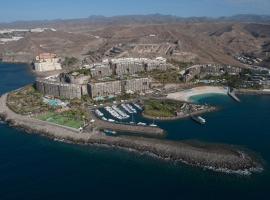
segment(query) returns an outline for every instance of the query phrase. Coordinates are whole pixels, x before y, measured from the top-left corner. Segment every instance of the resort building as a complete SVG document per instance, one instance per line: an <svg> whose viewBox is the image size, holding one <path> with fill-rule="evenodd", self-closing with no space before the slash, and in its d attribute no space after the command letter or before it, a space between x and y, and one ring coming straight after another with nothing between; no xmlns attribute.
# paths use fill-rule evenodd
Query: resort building
<svg viewBox="0 0 270 200"><path fill-rule="evenodd" d="M203 78L207 76L220 76L226 73L230 75L239 75L242 70L242 68L230 66L229 65L225 66L220 65L208 64L206 65L195 65L188 68L180 73L182 77L182 78L185 82L189 82L195 78Z"/></svg>
<svg viewBox="0 0 270 200"><path fill-rule="evenodd" d="M93 82L88 84L88 89L89 95L91 98L102 97L112 96L116 96L121 94L121 81L117 80L119 81L98 82Z"/></svg>
<svg viewBox="0 0 270 200"><path fill-rule="evenodd" d="M109 63L108 63L102 62L104 63L97 63L90 66L90 71L92 78L99 78L111 76L113 75L113 71L112 68Z"/></svg>
<svg viewBox="0 0 270 200"><path fill-rule="evenodd" d="M47 95L60 98L69 99L79 98L80 99L83 95L87 95L87 85L72 84L64 83L63 83L59 81L55 78L53 78L49 77L51 78L41 79L37 79L35 85L36 85L36 89L41 93L45 95Z"/></svg>
<svg viewBox="0 0 270 200"><path fill-rule="evenodd" d="M112 81L102 82L90 82L88 85L88 91L89 95L91 98L102 97L115 96L120 95L125 93L129 93L131 94L145 92L150 90L151 83L151 79L149 78L133 78L129 79L117 80Z"/></svg>
<svg viewBox="0 0 270 200"><path fill-rule="evenodd" d="M167 66L166 59L162 58L157 58L153 60L145 58L118 58L120 59L105 60L101 63L97 63L83 67L87 73L80 74L79 70L72 73L63 73L57 76L44 79L36 79L36 87L42 94L71 99L76 98L80 98L84 95L88 95L92 98L115 96L127 93L133 94L136 93L144 93L150 90L152 80L144 75L140 76L139 73L147 73L153 70L166 70ZM40 63L53 63L57 61L57 58L55 54L41 54L36 60ZM42 65L37 65L41 67L43 71ZM47 68L48 71L48 66L44 64Z"/></svg>
<svg viewBox="0 0 270 200"><path fill-rule="evenodd" d="M150 89L151 79L149 78L137 78L133 79L125 80L122 81L123 89L125 93L139 93L148 91Z"/></svg>
<svg viewBox="0 0 270 200"><path fill-rule="evenodd" d="M35 58L34 65L34 67L35 71L39 72L43 72L50 71L60 70L62 69L60 61L62 60L55 54L49 53L43 53L39 55Z"/></svg>

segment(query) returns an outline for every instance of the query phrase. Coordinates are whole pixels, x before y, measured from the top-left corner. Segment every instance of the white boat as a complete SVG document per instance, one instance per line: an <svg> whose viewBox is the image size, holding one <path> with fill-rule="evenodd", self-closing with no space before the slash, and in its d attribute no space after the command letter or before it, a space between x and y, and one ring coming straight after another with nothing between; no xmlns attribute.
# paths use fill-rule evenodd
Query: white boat
<svg viewBox="0 0 270 200"><path fill-rule="evenodd" d="M137 125L146 126L148 124L140 122L138 123L137 124Z"/></svg>
<svg viewBox="0 0 270 200"><path fill-rule="evenodd" d="M108 130L104 130L104 133L110 136L114 136L118 133L116 131Z"/></svg>
<svg viewBox="0 0 270 200"><path fill-rule="evenodd" d="M137 110L134 108L129 104L127 104L127 106L132 112L133 113L137 113Z"/></svg>
<svg viewBox="0 0 270 200"><path fill-rule="evenodd" d="M103 117L104 115L100 110L96 109L95 112L96 115L100 117Z"/></svg>
<svg viewBox="0 0 270 200"><path fill-rule="evenodd" d="M108 119L106 117L102 117L102 120L107 121Z"/></svg>
<svg viewBox="0 0 270 200"><path fill-rule="evenodd" d="M121 107L130 114L134 113L128 108L126 104L121 104Z"/></svg>
<svg viewBox="0 0 270 200"><path fill-rule="evenodd" d="M153 127L157 127L157 126L154 121L153 119L153 121L149 126Z"/></svg>
<svg viewBox="0 0 270 200"><path fill-rule="evenodd" d="M138 109L141 110L143 110L141 106L139 104L135 103L132 104Z"/></svg>
<svg viewBox="0 0 270 200"><path fill-rule="evenodd" d="M105 110L108 112L114 117L120 120L125 119L120 115L119 114L119 113L115 111L112 107L107 106L106 108L105 106Z"/></svg>
<svg viewBox="0 0 270 200"><path fill-rule="evenodd" d="M114 122L116 121L112 119L108 119L109 122Z"/></svg>
<svg viewBox="0 0 270 200"><path fill-rule="evenodd" d="M192 116L191 118L196 122L200 123L201 124L205 124L206 122L206 120L200 116Z"/></svg>
<svg viewBox="0 0 270 200"><path fill-rule="evenodd" d="M123 117L123 119L127 119L131 116L128 115L117 107L115 104L113 107L112 105L112 107L119 115Z"/></svg>

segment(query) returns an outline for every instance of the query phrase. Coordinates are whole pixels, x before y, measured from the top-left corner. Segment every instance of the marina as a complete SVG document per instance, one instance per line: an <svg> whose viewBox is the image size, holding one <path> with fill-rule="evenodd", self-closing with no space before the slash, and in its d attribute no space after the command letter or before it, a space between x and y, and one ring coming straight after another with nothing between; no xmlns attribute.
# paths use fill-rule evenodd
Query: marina
<svg viewBox="0 0 270 200"><path fill-rule="evenodd" d="M136 114L137 112L137 111L132 105L128 104L121 104L121 106L124 110L130 114Z"/></svg>
<svg viewBox="0 0 270 200"><path fill-rule="evenodd" d="M121 106L124 110L130 114L133 114L132 110L125 104L121 104Z"/></svg>
<svg viewBox="0 0 270 200"><path fill-rule="evenodd" d="M142 111L143 110L141 106L139 104L135 103L132 104L139 110Z"/></svg>
<svg viewBox="0 0 270 200"><path fill-rule="evenodd" d="M121 120L125 118L123 117L111 107L107 106L106 105L105 109L107 112L111 114L111 116L112 116L117 119Z"/></svg>
<svg viewBox="0 0 270 200"><path fill-rule="evenodd" d="M127 104L127 106L131 111L133 113L137 113L137 110L136 109L131 106L133 105Z"/></svg>
<svg viewBox="0 0 270 200"><path fill-rule="evenodd" d="M131 116L128 115L115 105L112 106L112 107L122 118L123 119L127 119Z"/></svg>
<svg viewBox="0 0 270 200"><path fill-rule="evenodd" d="M157 128L158 126L159 125L155 124L154 120L151 122L147 120L143 117L141 113L143 109L142 108L141 106L135 103L132 103L132 107L131 104L125 104L117 105L107 106L103 108L95 109L94 113L97 117L103 121L105 121L116 124L121 124L126 125L137 126L150 127ZM129 113L130 111L130 114L126 114Z"/></svg>

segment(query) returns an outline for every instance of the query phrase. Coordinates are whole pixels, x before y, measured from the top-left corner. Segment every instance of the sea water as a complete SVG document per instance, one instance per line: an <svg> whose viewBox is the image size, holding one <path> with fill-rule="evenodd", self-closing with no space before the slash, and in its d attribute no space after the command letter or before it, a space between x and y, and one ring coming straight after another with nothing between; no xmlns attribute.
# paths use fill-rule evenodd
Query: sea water
<svg viewBox="0 0 270 200"><path fill-rule="evenodd" d="M269 167L270 157L270 96L240 96L242 103L237 103L228 97L219 95L196 98L196 102L212 104L220 106L220 111L202 115L208 121L204 127L189 119L166 122L155 122L160 126L168 131L168 139L175 140L196 140L208 142L239 145L252 151L263 161L265 170L261 173L245 176L229 175L191 167L183 164L178 165L168 162L157 160L144 155L125 152L121 150L82 146L67 144L55 141L36 135L30 135L0 123L0 200L27 199L109 199L209 199L270 199L270 171ZM1 63L0 68L0 94L19 88L34 81L34 76L28 71L28 66L20 64L11 64Z"/></svg>

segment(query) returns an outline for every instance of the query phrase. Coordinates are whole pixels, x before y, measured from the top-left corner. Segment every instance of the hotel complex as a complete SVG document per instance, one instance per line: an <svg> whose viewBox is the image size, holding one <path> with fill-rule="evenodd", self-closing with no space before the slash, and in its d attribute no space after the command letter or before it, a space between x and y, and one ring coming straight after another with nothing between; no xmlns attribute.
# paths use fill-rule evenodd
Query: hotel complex
<svg viewBox="0 0 270 200"><path fill-rule="evenodd" d="M82 98L82 96L87 95L94 99L96 98L117 96L124 94L132 94L136 93L139 94L148 92L151 88L152 79L147 76L148 72L155 70L165 71L168 67L166 59L160 57L155 59L139 58L124 58L108 60L105 60L101 63L95 63L89 66L82 67L83 71L87 71L87 75L80 73L80 70L69 73L63 73L56 76L44 78L38 78L36 81L36 87L42 94L56 97L69 99L78 98Z"/></svg>

